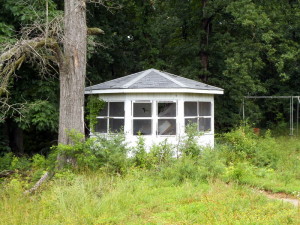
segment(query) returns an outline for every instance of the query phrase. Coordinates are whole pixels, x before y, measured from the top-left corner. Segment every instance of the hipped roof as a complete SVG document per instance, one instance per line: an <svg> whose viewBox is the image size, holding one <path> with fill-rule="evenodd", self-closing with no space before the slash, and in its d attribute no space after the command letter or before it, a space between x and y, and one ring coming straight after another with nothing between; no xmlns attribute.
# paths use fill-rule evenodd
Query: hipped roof
<svg viewBox="0 0 300 225"><path fill-rule="evenodd" d="M172 74L167 72L161 71L154 69L150 69L143 71L119 78L85 88L85 94L118 93L196 93L219 94L223 94L223 89L200 82Z"/></svg>

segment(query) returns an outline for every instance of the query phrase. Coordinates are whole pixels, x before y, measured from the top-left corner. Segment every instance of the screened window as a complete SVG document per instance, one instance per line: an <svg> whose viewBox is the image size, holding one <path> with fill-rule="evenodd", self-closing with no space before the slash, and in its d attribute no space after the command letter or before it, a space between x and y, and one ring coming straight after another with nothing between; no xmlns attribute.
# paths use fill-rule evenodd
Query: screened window
<svg viewBox="0 0 300 225"><path fill-rule="evenodd" d="M158 102L157 107L158 112L157 113L158 118L157 127L157 134L160 135L176 135L176 115L177 117L176 103L174 102Z"/></svg>
<svg viewBox="0 0 300 225"><path fill-rule="evenodd" d="M186 126L193 123L193 124L197 124L198 131L207 132L211 131L211 102L185 102L184 105L185 127Z"/></svg>
<svg viewBox="0 0 300 225"><path fill-rule="evenodd" d="M125 116L124 107L124 102L106 102L104 108L99 112L99 116L97 118L97 123L95 129L96 132L101 133L111 133L122 132L124 127L124 114Z"/></svg>
<svg viewBox="0 0 300 225"><path fill-rule="evenodd" d="M133 105L133 134L136 135L140 135L138 134L145 135L151 135L152 133L152 103L148 102L134 102Z"/></svg>

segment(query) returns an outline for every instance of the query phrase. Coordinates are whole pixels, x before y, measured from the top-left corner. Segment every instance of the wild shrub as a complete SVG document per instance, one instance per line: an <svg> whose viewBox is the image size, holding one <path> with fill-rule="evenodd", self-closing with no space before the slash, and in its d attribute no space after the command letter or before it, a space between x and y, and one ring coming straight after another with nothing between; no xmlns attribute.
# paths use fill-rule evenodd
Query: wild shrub
<svg viewBox="0 0 300 225"><path fill-rule="evenodd" d="M202 172L198 162L193 158L191 156L187 156L185 157L181 157L173 162L172 164L163 166L159 174L163 179L172 181L172 183L177 185L182 183L188 180L197 181L202 180Z"/></svg>
<svg viewBox="0 0 300 225"><path fill-rule="evenodd" d="M219 145L218 149L221 153L223 158L226 159L227 166L230 163L249 162L256 166L262 167L266 166L275 168L277 164L279 157L275 139L271 137L270 131L267 131L265 136L260 137L255 134L250 128L251 127L239 127L232 131L228 133L224 134L221 140L221 145Z"/></svg>
<svg viewBox="0 0 300 225"><path fill-rule="evenodd" d="M223 176L223 179L228 182L231 181L241 184L249 183L250 180L254 178L254 166L247 162L237 162L239 163L228 165L230 166L226 167L225 172Z"/></svg>
<svg viewBox="0 0 300 225"><path fill-rule="evenodd" d="M263 167L276 168L278 164L278 161L280 157L280 151L283 151L279 147L276 141L272 136L271 138L271 132L268 130L264 136L257 139L255 140L257 141L256 146L254 157L252 159L252 163L257 166L259 167Z"/></svg>
<svg viewBox="0 0 300 225"><path fill-rule="evenodd" d="M206 180L214 180L221 176L225 171L225 166L224 159L220 157L220 152L215 149L213 149L208 147L203 149L201 153L201 157L198 160L199 165L201 169L201 177Z"/></svg>
<svg viewBox="0 0 300 225"><path fill-rule="evenodd" d="M21 157L13 156L13 158L11 162L11 169L14 170L29 170L31 166L31 162L30 162L29 158L25 157Z"/></svg>
<svg viewBox="0 0 300 225"><path fill-rule="evenodd" d="M202 133L197 130L197 124L189 124L186 128L186 135L183 140L180 146L180 151L183 155L187 156L196 157L200 156L201 152L203 148L198 144L198 140L197 139Z"/></svg>
<svg viewBox="0 0 300 225"><path fill-rule="evenodd" d="M69 158L74 159L76 163L75 167L79 169L91 169L93 170L106 167L105 168L108 172L112 172L121 173L125 171L128 165L128 161L127 157L128 149L126 145L124 135L122 134L118 134L112 135L108 137L98 136L90 138L84 140L84 135L72 131L68 134L72 140L73 144L69 145L60 144L57 146L53 147L57 154L61 154Z"/></svg>
<svg viewBox="0 0 300 225"><path fill-rule="evenodd" d="M123 133L119 133L111 136L109 138L101 136L97 136L96 138L92 138L93 144L91 145L92 151L96 158L100 166L105 166L108 172L119 173L125 173L129 166L129 160L127 156L128 156L129 149L125 141L125 137Z"/></svg>
<svg viewBox="0 0 300 225"><path fill-rule="evenodd" d="M39 154L35 154L31 159L32 163L31 162L32 168L37 169L46 169L47 165L47 161L45 157L45 156Z"/></svg>
<svg viewBox="0 0 300 225"><path fill-rule="evenodd" d="M11 170L11 164L14 156L13 155L10 151L9 153L5 153L1 158L0 156L0 171L7 170Z"/></svg>
<svg viewBox="0 0 300 225"><path fill-rule="evenodd" d="M224 134L221 140L223 146L219 149L225 153L223 156L227 159L228 162L232 162L248 160L252 158L253 158L257 146L256 145L257 143L255 139L257 138L255 134L251 132L249 127L242 127L242 126L230 132Z"/></svg>
<svg viewBox="0 0 300 225"><path fill-rule="evenodd" d="M134 165L134 166L142 168L148 168L150 167L150 163L148 158L148 154L146 151L146 149L145 140L143 136L139 135L137 143L137 145L133 148L132 153L133 154L132 161Z"/></svg>
<svg viewBox="0 0 300 225"><path fill-rule="evenodd" d="M171 144L167 142L167 139L165 139L165 140L157 144L152 145L148 154L148 163L150 163L150 167L153 167L158 168L164 165L167 165L174 161L173 155L175 147Z"/></svg>

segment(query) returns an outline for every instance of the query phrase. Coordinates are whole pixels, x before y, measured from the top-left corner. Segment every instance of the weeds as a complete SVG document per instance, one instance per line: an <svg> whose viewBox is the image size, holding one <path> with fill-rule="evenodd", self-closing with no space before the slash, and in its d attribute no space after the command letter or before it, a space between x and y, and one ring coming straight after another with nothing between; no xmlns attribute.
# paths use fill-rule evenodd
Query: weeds
<svg viewBox="0 0 300 225"><path fill-rule="evenodd" d="M154 146L147 152L143 136L139 137L136 147L130 149L127 145L122 134L114 135L108 139L101 136L84 140L82 136L75 133L71 134L73 145L58 145L47 158L41 155L36 155L31 158L18 158L9 153L0 158L1 170L15 170L14 174L0 182L0 217L8 224L99 224L112 223L116 224L133 223L137 224L150 223L195 223L210 224L218 222L224 224L234 221L243 224L284 224L288 223L299 224L299 215L292 207L268 201L245 188L243 184L277 192L283 192L299 196L300 179L300 141L294 138L286 137L273 138L269 131L263 136L256 136L249 128L241 127L223 135L214 149L199 147L196 143L192 131L180 146L181 153L179 157L174 157L175 146L171 145L166 141ZM21 194L47 170L52 167L58 153L62 153L75 159L76 163L75 168L67 166L64 170L57 172L55 176L43 190L29 199Z"/></svg>

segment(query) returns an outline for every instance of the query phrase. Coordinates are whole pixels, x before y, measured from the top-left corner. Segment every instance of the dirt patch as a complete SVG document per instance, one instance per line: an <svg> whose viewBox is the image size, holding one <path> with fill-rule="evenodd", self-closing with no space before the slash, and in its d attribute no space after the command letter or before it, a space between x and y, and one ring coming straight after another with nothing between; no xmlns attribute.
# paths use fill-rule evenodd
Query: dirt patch
<svg viewBox="0 0 300 225"><path fill-rule="evenodd" d="M271 199L280 200L284 202L287 202L292 204L296 207L300 207L300 201L297 197L290 195L289 195L285 193L274 193L262 190L259 190L259 193L261 193L265 195L266 196Z"/></svg>

